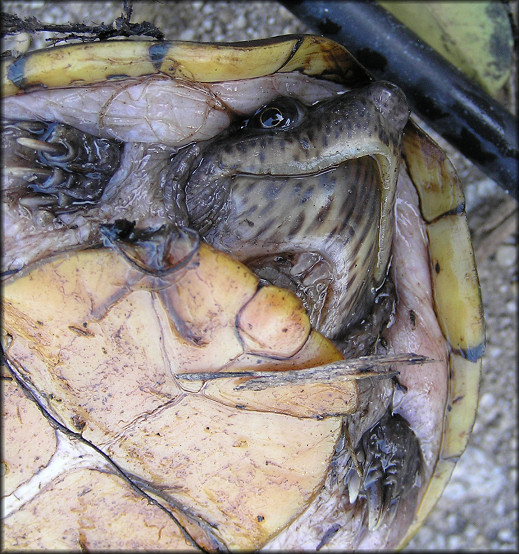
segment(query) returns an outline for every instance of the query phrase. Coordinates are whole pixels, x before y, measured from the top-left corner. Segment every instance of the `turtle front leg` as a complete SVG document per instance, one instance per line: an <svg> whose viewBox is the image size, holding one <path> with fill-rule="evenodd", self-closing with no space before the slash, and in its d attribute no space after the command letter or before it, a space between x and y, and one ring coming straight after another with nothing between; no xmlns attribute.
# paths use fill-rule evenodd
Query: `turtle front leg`
<svg viewBox="0 0 519 554"><path fill-rule="evenodd" d="M167 183L173 149L158 144L124 143L117 140L98 137L64 123L11 120L2 125L2 151L4 159L4 178L2 182L2 215L4 223L4 237L2 257L2 279L7 278L41 260L68 250L87 248L101 242L100 226L124 219L137 222L145 227L155 227L185 219L182 209L173 203L174 194Z"/></svg>
<svg viewBox="0 0 519 554"><path fill-rule="evenodd" d="M120 164L122 149L122 143L93 136L65 124L34 121L11 121L2 125L2 152L4 156L4 179L2 183L2 213L5 223L5 237L2 267L5 276L15 273L34 262L67 249L89 244L95 241L95 221L105 189Z"/></svg>
<svg viewBox="0 0 519 554"><path fill-rule="evenodd" d="M28 190L45 196L54 209L61 212L75 210L82 205L96 202L101 196L106 185L120 163L122 144L118 141L96 137L65 124L29 121L30 122L17 122L7 126L6 131L15 142L12 154L19 164L8 167L8 173L35 172L27 181Z"/></svg>

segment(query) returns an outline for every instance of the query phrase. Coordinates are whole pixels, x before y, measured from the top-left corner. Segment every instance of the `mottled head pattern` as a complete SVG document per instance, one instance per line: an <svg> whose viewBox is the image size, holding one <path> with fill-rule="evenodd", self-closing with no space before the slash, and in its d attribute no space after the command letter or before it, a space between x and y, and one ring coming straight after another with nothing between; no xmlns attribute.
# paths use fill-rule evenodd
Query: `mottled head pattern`
<svg viewBox="0 0 519 554"><path fill-rule="evenodd" d="M403 95L397 87L384 83L376 83L363 89L347 92L337 97L308 107L291 98L280 98L261 108L251 117L205 148L189 178L185 190L189 222L209 242L218 248L228 251L258 270L260 275L297 292L305 302L315 325L328 336L335 336L364 317L386 272L392 235L392 202L396 185L401 133L409 112Z"/></svg>

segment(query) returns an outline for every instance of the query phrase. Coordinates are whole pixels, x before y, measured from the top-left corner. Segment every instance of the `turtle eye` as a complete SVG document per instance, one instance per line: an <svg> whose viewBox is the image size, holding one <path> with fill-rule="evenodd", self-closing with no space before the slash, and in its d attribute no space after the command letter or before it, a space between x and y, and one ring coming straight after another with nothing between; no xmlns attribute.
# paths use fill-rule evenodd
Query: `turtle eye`
<svg viewBox="0 0 519 554"><path fill-rule="evenodd" d="M268 107L259 114L259 121L263 128L281 127L287 122L287 118L283 114L277 107Z"/></svg>
<svg viewBox="0 0 519 554"><path fill-rule="evenodd" d="M286 130L294 127L300 122L304 114L305 109L303 105L295 99L285 97L279 98L269 104L258 109L254 115L246 122L246 126L250 128L270 130Z"/></svg>

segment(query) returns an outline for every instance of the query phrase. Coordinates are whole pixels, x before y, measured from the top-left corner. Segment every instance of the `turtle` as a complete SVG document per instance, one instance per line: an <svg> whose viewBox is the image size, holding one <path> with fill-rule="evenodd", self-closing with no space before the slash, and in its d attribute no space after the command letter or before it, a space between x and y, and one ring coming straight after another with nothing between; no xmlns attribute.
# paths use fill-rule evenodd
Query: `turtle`
<svg viewBox="0 0 519 554"><path fill-rule="evenodd" d="M467 444L474 420L485 339L481 297L460 182L446 154L411 119L404 93L392 83L374 81L343 46L317 35L289 35L239 43L121 40L58 46L9 59L2 65L4 175L3 214L4 488L4 544L7 549L312 550L403 548L433 508Z"/></svg>

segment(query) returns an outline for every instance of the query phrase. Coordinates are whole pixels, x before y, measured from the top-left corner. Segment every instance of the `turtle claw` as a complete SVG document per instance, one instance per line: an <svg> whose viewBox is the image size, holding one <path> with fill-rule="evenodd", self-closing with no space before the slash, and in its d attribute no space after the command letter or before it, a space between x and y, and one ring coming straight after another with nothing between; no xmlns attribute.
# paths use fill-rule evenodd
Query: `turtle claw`
<svg viewBox="0 0 519 554"><path fill-rule="evenodd" d="M7 175L14 179L18 184L22 183L29 195L35 193L44 199L43 205L45 210L51 205L56 214L77 209L81 206L95 203L100 199L105 187L115 171L119 167L122 145L117 141L99 138L79 130L69 125L58 123L28 121L7 124L4 126L5 144L4 148L10 157L5 165Z"/></svg>
<svg viewBox="0 0 519 554"><path fill-rule="evenodd" d="M382 475L377 475L369 485L365 487L367 500L368 523L368 527L370 531L376 530L379 526L384 518L382 517L384 504L383 499L384 495L383 484L380 478Z"/></svg>
<svg viewBox="0 0 519 554"><path fill-rule="evenodd" d="M348 486L349 500L350 504L355 503L359 495L362 483L362 479L356 471L352 471L350 476L348 478Z"/></svg>
<svg viewBox="0 0 519 554"><path fill-rule="evenodd" d="M389 525L395 517L400 500L406 497L417 483L421 465L420 449L418 440L404 418L399 415L388 412L381 420L363 435L355 451L362 473L361 477L353 467L346 478L350 500L350 504L361 498L365 499L369 530L375 530L383 524Z"/></svg>
<svg viewBox="0 0 519 554"><path fill-rule="evenodd" d="M36 139L27 137L21 137L17 139L17 143L22 146L46 153L55 156L62 156L67 153L67 149L63 145L50 143Z"/></svg>

